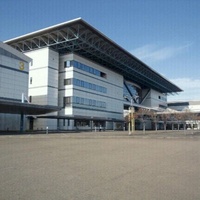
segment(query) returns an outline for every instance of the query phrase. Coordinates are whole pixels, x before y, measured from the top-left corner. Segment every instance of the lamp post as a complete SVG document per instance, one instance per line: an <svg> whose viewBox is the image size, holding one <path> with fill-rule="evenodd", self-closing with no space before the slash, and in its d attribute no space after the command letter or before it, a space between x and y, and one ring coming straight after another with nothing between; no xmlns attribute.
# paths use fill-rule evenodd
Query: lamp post
<svg viewBox="0 0 200 200"><path fill-rule="evenodd" d="M134 119L135 115L134 117L135 110L133 106L131 108L131 124L132 132L136 131L135 130L135 117Z"/></svg>
<svg viewBox="0 0 200 200"><path fill-rule="evenodd" d="M131 98L131 106L129 108L129 123L128 127L129 135L131 135L131 132L132 134L135 130L135 120L134 116L135 110L133 106L133 101Z"/></svg>
<svg viewBox="0 0 200 200"><path fill-rule="evenodd" d="M128 122L128 134L131 135L131 111L129 106L128 120L129 124Z"/></svg>

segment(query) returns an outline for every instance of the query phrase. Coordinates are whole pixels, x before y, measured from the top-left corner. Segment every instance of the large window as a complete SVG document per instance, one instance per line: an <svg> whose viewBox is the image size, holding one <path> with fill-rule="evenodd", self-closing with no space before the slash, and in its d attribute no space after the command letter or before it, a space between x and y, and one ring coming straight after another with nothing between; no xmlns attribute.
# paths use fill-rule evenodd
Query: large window
<svg viewBox="0 0 200 200"><path fill-rule="evenodd" d="M75 126L80 127L80 126L83 127L89 127L90 125L90 121L88 120L83 120L85 119L80 120L76 119L75 122Z"/></svg>
<svg viewBox="0 0 200 200"><path fill-rule="evenodd" d="M127 101L131 102L131 100L134 100L135 103L139 103L140 101L138 92L139 90L139 88L138 88L132 84L130 83L124 82L124 91L123 89L124 95L124 99Z"/></svg>
<svg viewBox="0 0 200 200"><path fill-rule="evenodd" d="M90 83L82 80L76 79L74 77L73 82L73 84L77 86L82 87L93 90L103 93L107 93L107 88L105 88L105 87ZM66 78L65 80L67 80Z"/></svg>
<svg viewBox="0 0 200 200"><path fill-rule="evenodd" d="M92 74L100 77L105 78L107 77L106 73L100 71L94 68L81 63L74 60L69 60L64 62L64 66L65 68L72 67L72 66L76 68Z"/></svg>
<svg viewBox="0 0 200 200"><path fill-rule="evenodd" d="M63 97L63 106L65 107L72 106L72 104L75 105L83 105L92 107L101 108L106 108L106 102L100 101L93 99L91 99L75 96L71 97Z"/></svg>

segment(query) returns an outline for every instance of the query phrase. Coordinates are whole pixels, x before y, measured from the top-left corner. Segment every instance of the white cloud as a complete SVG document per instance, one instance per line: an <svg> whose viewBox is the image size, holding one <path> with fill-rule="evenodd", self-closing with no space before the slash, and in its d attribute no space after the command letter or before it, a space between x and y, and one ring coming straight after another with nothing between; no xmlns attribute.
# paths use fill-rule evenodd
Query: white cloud
<svg viewBox="0 0 200 200"><path fill-rule="evenodd" d="M147 64L151 65L156 62L160 62L167 59L171 59L173 57L177 56L177 55L182 53L188 49L193 43L191 42L189 43L184 44L186 45L172 46L165 46L154 44L148 44L133 50L130 53L137 57ZM184 91L182 92L181 92L176 95L169 95L168 97L168 101L181 101L196 100L200 100L200 79L194 79L186 77L184 78L179 78L171 79L170 81L179 87Z"/></svg>
<svg viewBox="0 0 200 200"><path fill-rule="evenodd" d="M183 78L175 78L177 79L173 79L169 80L171 81L180 87L184 90L185 89L199 89L200 91L200 79Z"/></svg>
<svg viewBox="0 0 200 200"><path fill-rule="evenodd" d="M169 80L178 86L184 91L182 93L181 91L178 95L170 96L168 98L168 100L171 101L182 100L180 101L189 100L200 100L200 79L182 78L178 78Z"/></svg>
<svg viewBox="0 0 200 200"><path fill-rule="evenodd" d="M185 49L192 45L192 43L187 43L189 44L178 46L170 46L160 47L159 45L149 44L143 46L136 49L130 51L130 53L142 60L146 62L151 62L160 61L171 58L172 57L183 51Z"/></svg>

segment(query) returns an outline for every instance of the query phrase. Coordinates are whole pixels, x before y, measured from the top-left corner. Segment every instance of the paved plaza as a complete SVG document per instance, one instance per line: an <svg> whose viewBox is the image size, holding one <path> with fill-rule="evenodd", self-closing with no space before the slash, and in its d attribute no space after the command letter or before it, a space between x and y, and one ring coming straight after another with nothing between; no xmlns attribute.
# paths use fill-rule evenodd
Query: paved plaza
<svg viewBox="0 0 200 200"><path fill-rule="evenodd" d="M200 135L181 132L177 134L171 133L167 133L137 134L128 136L127 132L103 132L99 133L43 134L0 135L0 200L34 200L38 199L43 200L135 200L200 200Z"/></svg>

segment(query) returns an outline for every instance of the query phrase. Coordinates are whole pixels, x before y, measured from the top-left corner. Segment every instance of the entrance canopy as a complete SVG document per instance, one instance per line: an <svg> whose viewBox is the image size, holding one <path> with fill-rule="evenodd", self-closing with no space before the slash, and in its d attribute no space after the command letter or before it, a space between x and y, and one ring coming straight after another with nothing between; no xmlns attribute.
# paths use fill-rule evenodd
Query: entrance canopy
<svg viewBox="0 0 200 200"><path fill-rule="evenodd" d="M20 114L31 115L39 115L48 113L58 111L61 109L60 107L56 106L43 105L31 104L19 102L7 100L0 100L0 113Z"/></svg>

